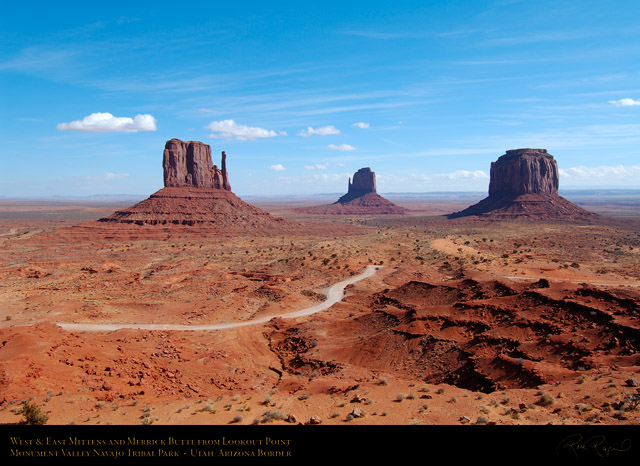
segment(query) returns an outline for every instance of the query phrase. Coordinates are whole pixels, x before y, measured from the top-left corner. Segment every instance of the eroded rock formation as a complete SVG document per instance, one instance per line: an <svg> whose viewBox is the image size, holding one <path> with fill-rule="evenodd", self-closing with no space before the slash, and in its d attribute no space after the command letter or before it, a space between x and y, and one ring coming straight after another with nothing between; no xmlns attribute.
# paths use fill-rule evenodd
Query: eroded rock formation
<svg viewBox="0 0 640 466"><path fill-rule="evenodd" d="M538 194L558 194L559 177L557 164L552 155L548 154L545 149L518 149L509 150L495 162L491 163L489 195L518 195L531 193Z"/></svg>
<svg viewBox="0 0 640 466"><path fill-rule="evenodd" d="M252 232L261 231L268 234L295 230L300 225L273 216L243 201L231 191L226 164L226 155L223 151L221 169L211 163L211 147L200 142L171 139L166 143L163 155L164 188L151 195L148 199L100 220L100 222L140 225L161 225L170 226L179 225L198 226L220 230Z"/></svg>
<svg viewBox="0 0 640 466"><path fill-rule="evenodd" d="M358 170L353 177L353 183L350 177L348 184L348 192L336 202L345 203L358 197L364 196L369 193L377 193L376 188L376 183L375 174L369 167L365 167Z"/></svg>
<svg viewBox="0 0 640 466"><path fill-rule="evenodd" d="M222 151L222 170L212 164L211 153L211 147L200 142L192 141L182 141L178 139L171 139L166 143L163 155L164 187L189 187L223 189L227 191L231 191L226 168L226 154Z"/></svg>
<svg viewBox="0 0 640 466"><path fill-rule="evenodd" d="M559 175L557 164L552 155L545 149L524 149L509 150L495 162L491 162L489 196L478 203L462 211L448 215L449 218L476 216L495 218L516 218L582 220L593 218L596 214L586 211L558 195Z"/></svg>
<svg viewBox="0 0 640 466"><path fill-rule="evenodd" d="M354 175L353 180L349 178L348 188L348 192L334 203L329 205L323 205L297 209L299 211L303 213L329 215L369 215L392 214L402 214L406 213L406 209L398 206L381 196L377 194L375 173L368 167L359 169Z"/></svg>

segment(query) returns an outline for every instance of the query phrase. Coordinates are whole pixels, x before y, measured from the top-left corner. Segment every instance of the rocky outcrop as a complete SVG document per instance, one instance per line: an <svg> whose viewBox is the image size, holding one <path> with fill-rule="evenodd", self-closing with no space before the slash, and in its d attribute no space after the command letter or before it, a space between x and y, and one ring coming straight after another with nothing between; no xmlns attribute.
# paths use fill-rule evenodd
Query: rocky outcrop
<svg viewBox="0 0 640 466"><path fill-rule="evenodd" d="M308 214L331 215L374 215L403 214L408 211L404 208L398 206L381 196L377 194L375 173L369 167L365 167L358 170L353 177L353 182L350 177L348 184L348 192L333 204L316 206L296 209L299 212Z"/></svg>
<svg viewBox="0 0 640 466"><path fill-rule="evenodd" d="M192 141L182 141L178 139L172 139L166 142L163 157L164 187L187 187L220 189L231 191L226 168L226 154L222 151L222 170L212 164L211 153L211 147L200 142Z"/></svg>
<svg viewBox="0 0 640 466"><path fill-rule="evenodd" d="M350 177L348 184L348 192L337 201L339 203L345 203L370 193L376 193L376 185L375 174L369 167L365 167L358 170L353 177L353 183Z"/></svg>
<svg viewBox="0 0 640 466"><path fill-rule="evenodd" d="M497 219L528 218L535 219L587 220L597 216L581 208L558 195L559 173L556 161L545 149L526 149L509 150L495 162L491 164L489 196L478 203L462 211L448 215L448 218L475 216Z"/></svg>
<svg viewBox="0 0 640 466"><path fill-rule="evenodd" d="M552 155L547 153L546 149L518 149L509 150L495 162L491 163L489 195L518 195L531 193L536 194L558 194L559 176L557 164Z"/></svg>
<svg viewBox="0 0 640 466"><path fill-rule="evenodd" d="M116 212L110 216L99 220L106 224L112 223L136 225L187 226L196 226L224 231L240 231L244 233L263 233L267 235L296 231L300 227L296 223L275 217L243 201L231 192L226 165L226 155L223 151L221 169L211 163L211 149L209 145L193 141L184 142L178 139L172 139L166 142L163 157L164 181L165 187L153 194L147 199L126 209Z"/></svg>

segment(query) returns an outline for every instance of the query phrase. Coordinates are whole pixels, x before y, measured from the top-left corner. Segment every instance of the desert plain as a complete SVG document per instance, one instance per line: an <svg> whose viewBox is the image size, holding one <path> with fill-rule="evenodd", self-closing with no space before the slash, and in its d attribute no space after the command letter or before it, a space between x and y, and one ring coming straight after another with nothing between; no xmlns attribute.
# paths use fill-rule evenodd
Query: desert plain
<svg viewBox="0 0 640 466"><path fill-rule="evenodd" d="M639 423L640 355L640 206L636 195L615 203L605 196L575 195L583 208L601 214L582 222L445 218L476 201L453 195L393 198L393 202L407 209L407 215L308 215L298 208L314 204L314 200L251 200L255 205L298 226L287 233L259 229L241 234L185 225L110 225L95 221L133 203L2 199L0 206L0 424L20 423L20 404L28 399L48 415L48 424L100 425L169 424L284 424L392 425L475 424L630 425ZM375 274L346 287L344 299L319 313L290 319L286 314L322 303L329 286L361 273L368 266L376 266ZM250 321L272 315L268 322L220 330L190 330L186 327ZM133 328L140 324L166 325L166 330ZM94 324L119 324L119 329L104 331Z"/></svg>

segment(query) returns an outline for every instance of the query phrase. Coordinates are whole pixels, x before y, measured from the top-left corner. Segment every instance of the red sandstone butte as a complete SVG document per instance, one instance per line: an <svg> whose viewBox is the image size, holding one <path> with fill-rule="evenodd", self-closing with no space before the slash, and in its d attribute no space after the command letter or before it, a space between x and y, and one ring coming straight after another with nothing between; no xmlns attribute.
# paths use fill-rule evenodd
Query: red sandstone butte
<svg viewBox="0 0 640 466"><path fill-rule="evenodd" d="M138 225L196 225L220 229L260 230L271 233L275 231L296 229L297 225L281 218L277 218L243 201L231 191L226 164L226 155L223 151L221 169L212 163L210 146L200 142L171 139L166 143L163 155L164 188L158 191L145 200L99 221L106 223L122 223Z"/></svg>
<svg viewBox="0 0 640 466"><path fill-rule="evenodd" d="M337 200L335 203L328 205L323 205L297 209L297 211L309 214L332 215L363 215L402 214L406 213L406 209L396 205L383 197L377 194L375 173L369 167L365 167L358 170L353 177L353 181L349 178L348 188L348 192Z"/></svg>
<svg viewBox="0 0 640 466"><path fill-rule="evenodd" d="M226 168L226 153L222 151L222 158L221 169L212 164L211 153L211 147L201 142L191 141L184 142L178 139L171 139L166 143L163 155L164 187L188 187L221 189L231 191Z"/></svg>
<svg viewBox="0 0 640 466"><path fill-rule="evenodd" d="M462 211L450 214L448 218L475 216L496 219L504 219L527 218L534 219L589 220L597 215L587 211L558 195L559 175L557 164L552 155L545 149L525 148L505 151L506 153L491 164L489 193L488 197Z"/></svg>

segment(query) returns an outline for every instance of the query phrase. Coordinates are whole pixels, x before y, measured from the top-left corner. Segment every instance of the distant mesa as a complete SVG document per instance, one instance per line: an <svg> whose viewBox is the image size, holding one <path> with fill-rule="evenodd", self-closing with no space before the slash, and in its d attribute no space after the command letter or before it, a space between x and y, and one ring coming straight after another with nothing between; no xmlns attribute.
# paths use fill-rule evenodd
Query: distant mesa
<svg viewBox="0 0 640 466"><path fill-rule="evenodd" d="M348 188L348 192L332 204L295 209L299 212L310 214L331 215L370 215L393 214L404 214L408 211L405 208L398 206L381 196L377 194L375 173L369 167L365 167L358 170L353 177L353 181L349 178Z"/></svg>
<svg viewBox="0 0 640 466"><path fill-rule="evenodd" d="M545 149L524 148L509 150L496 161L491 163L489 196L478 203L462 211L448 215L448 218L457 218L471 216L477 216L498 219L508 219L523 218L540 219L585 220L598 216L581 208L558 195L559 175L557 164L552 155Z"/></svg>
<svg viewBox="0 0 640 466"><path fill-rule="evenodd" d="M222 152L221 169L212 163L210 146L200 142L172 139L166 142L163 157L164 187L145 200L99 221L109 223L144 225L195 225L220 229L263 230L267 233L281 232L296 228L297 224L271 215L243 201L231 192L226 163L226 153Z"/></svg>
<svg viewBox="0 0 640 466"><path fill-rule="evenodd" d="M348 192L337 201L336 204L345 204L355 199L371 193L377 194L375 174L369 167L365 167L358 170L353 177L353 183L350 177L348 184Z"/></svg>

